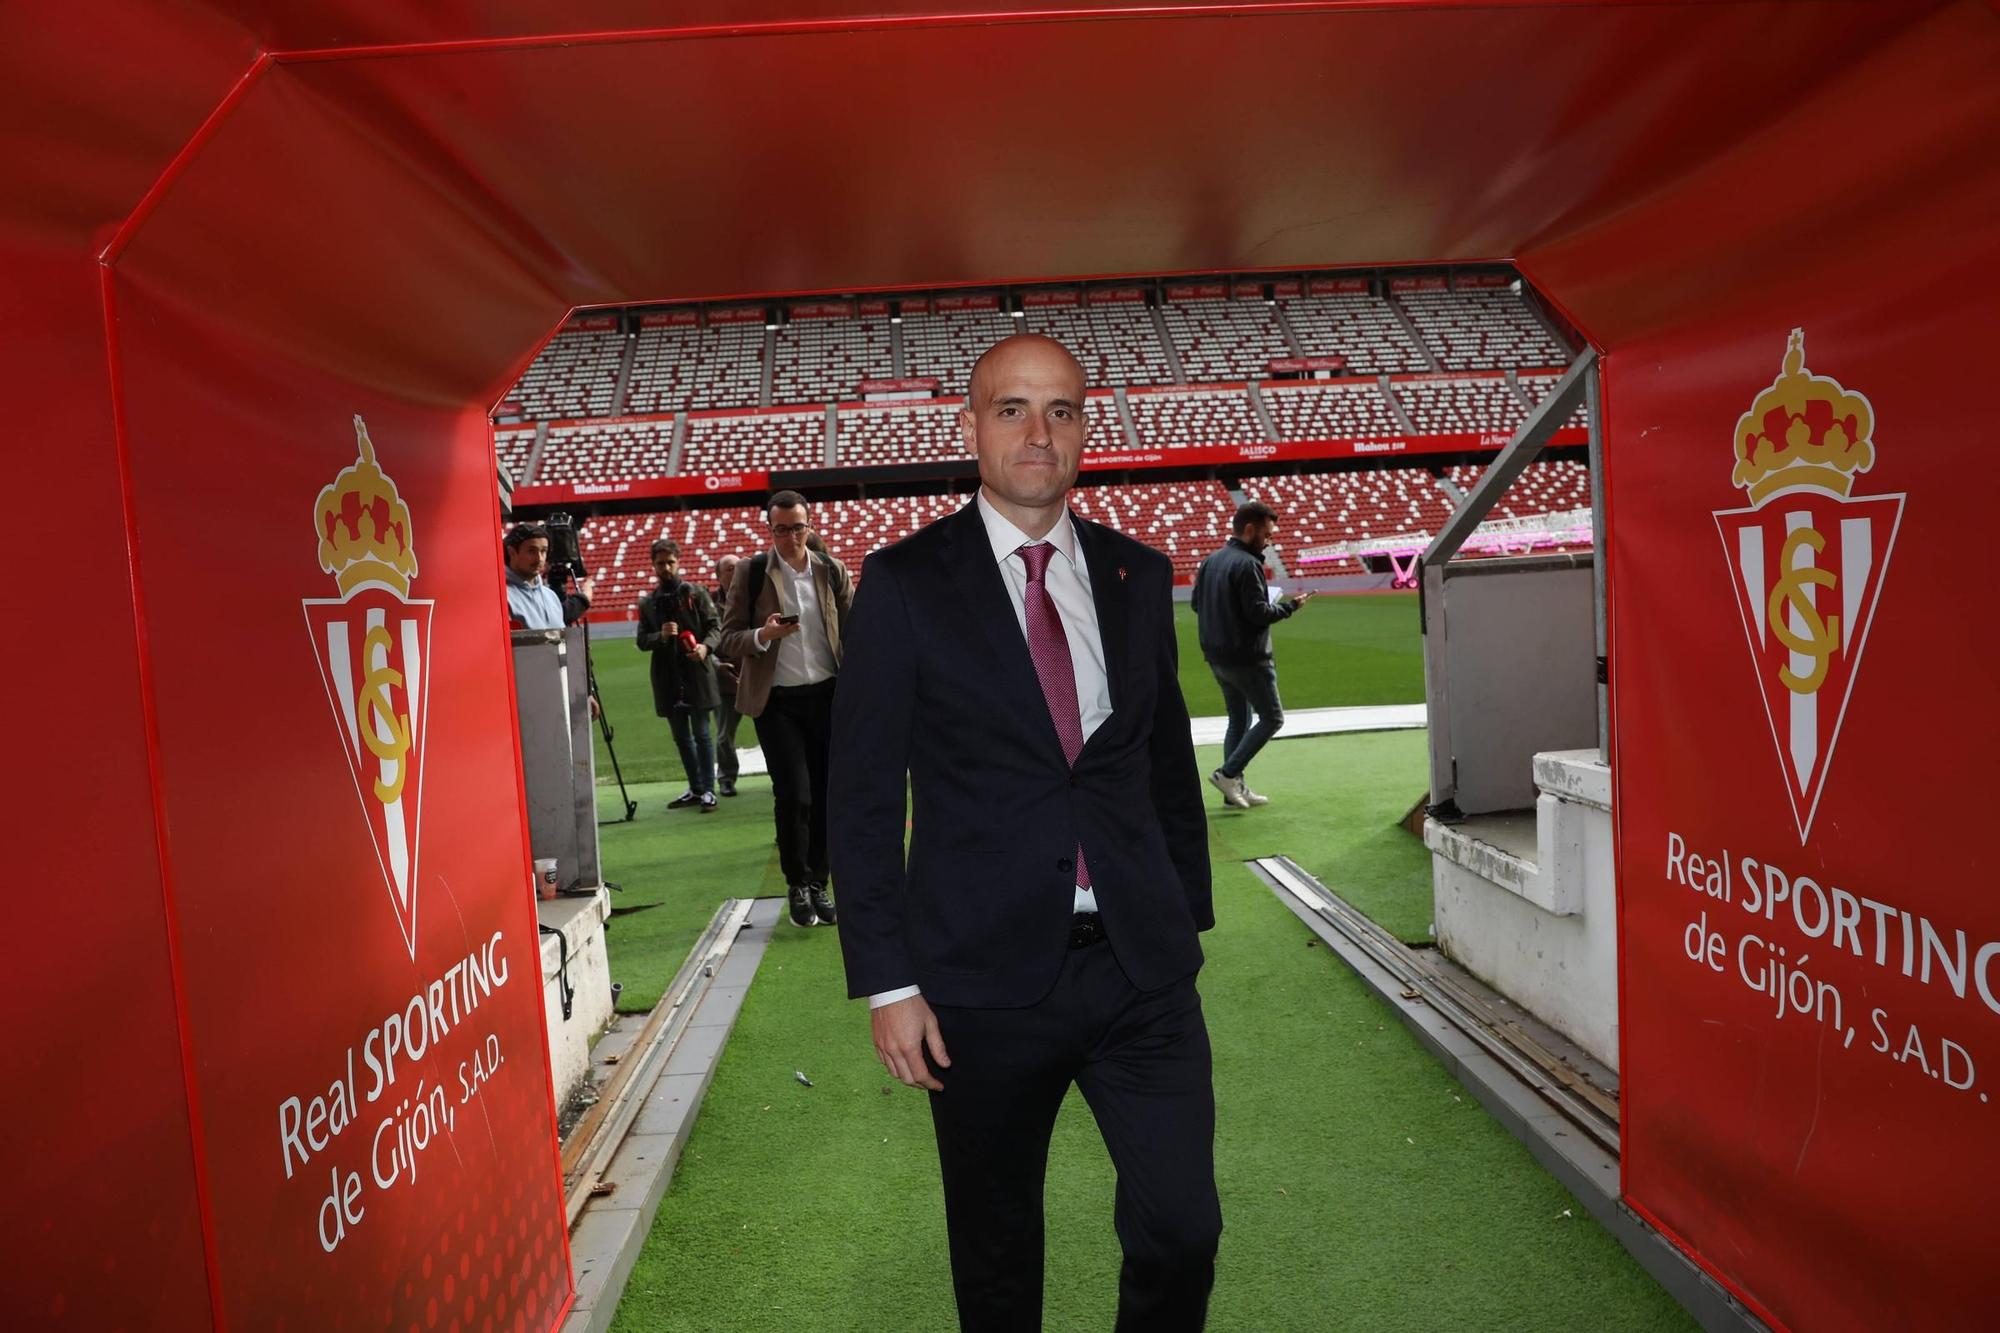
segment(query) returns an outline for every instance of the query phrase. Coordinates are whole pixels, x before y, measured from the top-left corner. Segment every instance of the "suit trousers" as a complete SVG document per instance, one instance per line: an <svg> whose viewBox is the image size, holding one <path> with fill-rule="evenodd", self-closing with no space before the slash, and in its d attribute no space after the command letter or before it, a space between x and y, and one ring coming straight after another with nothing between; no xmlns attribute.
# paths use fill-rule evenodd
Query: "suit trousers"
<svg viewBox="0 0 2000 1333"><path fill-rule="evenodd" d="M933 1005L952 1066L930 1066L944 1089L930 1095L944 1190L953 1279L961 1329L968 1333L1030 1333L1041 1328L1044 1254L1043 1194L1049 1144L1057 1115L1072 1081L1079 1087L1099 1126L1118 1176L1113 1221L1123 1252L1116 1328L1124 1333L1200 1330L1204 1323L1222 1222L1213 1169L1214 1110L1211 1049L1193 976L1148 993L1133 988L1106 942L1069 951L1053 991L1034 1006L1012 1010Z"/></svg>
<svg viewBox="0 0 2000 1333"><path fill-rule="evenodd" d="M775 826L782 870L788 886L827 882L829 875L826 827L827 783L834 679L797 687L773 686L762 713L754 721L772 782Z"/></svg>

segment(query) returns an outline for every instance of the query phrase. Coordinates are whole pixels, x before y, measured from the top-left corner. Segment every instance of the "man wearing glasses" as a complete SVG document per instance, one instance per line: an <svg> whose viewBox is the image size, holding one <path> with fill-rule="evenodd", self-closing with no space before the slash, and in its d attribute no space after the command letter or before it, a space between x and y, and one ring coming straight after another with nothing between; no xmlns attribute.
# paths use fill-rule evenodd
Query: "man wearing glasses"
<svg viewBox="0 0 2000 1333"><path fill-rule="evenodd" d="M852 595L845 568L808 548L809 521L806 500L794 491L779 491L766 504L772 548L745 559L736 570L727 599L720 652L738 661L737 712L753 719L773 785L774 817L791 921L799 927L836 923L835 907L828 894L826 796L833 693L841 658L841 635Z"/></svg>

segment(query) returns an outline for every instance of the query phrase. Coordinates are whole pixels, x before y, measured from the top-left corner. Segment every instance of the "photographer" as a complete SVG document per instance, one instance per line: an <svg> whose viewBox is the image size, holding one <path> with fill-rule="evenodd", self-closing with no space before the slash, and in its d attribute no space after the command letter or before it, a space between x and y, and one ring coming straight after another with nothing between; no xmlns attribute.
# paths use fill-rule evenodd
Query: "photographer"
<svg viewBox="0 0 2000 1333"><path fill-rule="evenodd" d="M721 641L721 622L709 593L699 585L681 580L678 573L679 548L676 542L663 538L654 542L649 552L660 583L638 601L638 649L651 653L651 678L657 715L667 718L688 780L688 790L667 804L669 810L697 807L705 814L716 811L715 777L716 761L712 722L720 701L714 654Z"/></svg>
<svg viewBox="0 0 2000 1333"><path fill-rule="evenodd" d="M595 583L588 577L576 579L576 591L564 597L543 575L549 559L550 533L542 524L524 523L512 527L503 538L511 626L521 629L559 629L580 619L588 609Z"/></svg>

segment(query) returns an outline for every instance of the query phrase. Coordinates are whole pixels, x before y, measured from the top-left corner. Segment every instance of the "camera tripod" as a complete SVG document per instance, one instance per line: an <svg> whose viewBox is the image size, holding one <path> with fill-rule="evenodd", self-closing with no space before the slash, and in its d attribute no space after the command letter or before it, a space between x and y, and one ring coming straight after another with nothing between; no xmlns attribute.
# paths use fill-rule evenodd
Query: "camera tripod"
<svg viewBox="0 0 2000 1333"><path fill-rule="evenodd" d="M636 817L637 803L630 797L615 750L614 741L615 731L609 719L594 672L594 664L590 650L588 621L584 626L584 648L588 696L595 705L596 718L606 751L609 756L624 808L623 819L598 820L600 826L612 823L630 822Z"/></svg>

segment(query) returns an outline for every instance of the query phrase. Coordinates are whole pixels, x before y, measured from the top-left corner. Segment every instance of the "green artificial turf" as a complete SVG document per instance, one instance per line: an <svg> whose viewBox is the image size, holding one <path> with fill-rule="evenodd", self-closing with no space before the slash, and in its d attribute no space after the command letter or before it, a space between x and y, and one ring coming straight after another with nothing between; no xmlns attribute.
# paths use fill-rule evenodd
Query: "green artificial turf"
<svg viewBox="0 0 2000 1333"><path fill-rule="evenodd" d="M1325 595L1309 601L1293 617L1273 627L1272 636L1282 702L1289 709L1419 703L1424 701L1421 630L1415 593ZM1192 716L1221 716L1224 710L1220 692L1200 653L1192 608L1182 604L1175 609L1183 693Z"/></svg>
<svg viewBox="0 0 2000 1333"><path fill-rule="evenodd" d="M683 783L645 783L629 789L640 810L631 823L607 823L600 826L600 857L605 877L621 886L612 896L615 914L607 929L607 951L613 980L623 985L617 1006L621 1012L646 1012L657 1002L720 903L730 897L779 895L785 891L775 849L769 781L762 776L744 779L738 797L719 801L716 814L704 815L692 810L664 811L664 804L685 789ZM622 813L616 788L599 786L599 819L612 820Z"/></svg>
<svg viewBox="0 0 2000 1333"><path fill-rule="evenodd" d="M1210 808L1218 928L1203 938L1209 959L1200 984L1216 1054L1217 1168L1226 1224L1209 1327L1218 1330L1688 1330L1693 1322L1239 862L1246 854L1284 850L1409 933L1428 897L1428 865L1411 836L1386 825L1423 781L1422 733L1278 740L1252 771L1274 804L1249 813ZM835 932L780 926L756 976L674 1180L617 1311L617 1330L939 1330L954 1326L935 1153L924 1096L892 1082L872 1058L865 1005L846 1001ZM1111 1326L1119 1254L1111 1226L1113 1174L1086 1107L1072 1094L1056 1130L1049 1170L1046 1328L1099 1330ZM770 884L713 880L707 904Z"/></svg>
<svg viewBox="0 0 2000 1333"><path fill-rule="evenodd" d="M1407 942L1429 939L1431 900L1428 856L1419 841L1395 824L1424 791L1425 732L1405 731L1357 735L1331 747L1315 739L1279 740L1266 748L1248 772L1254 787L1273 800L1255 811L1220 810L1220 797L1206 787L1213 854L1220 861L1238 862L1262 855L1285 854L1333 885L1359 909ZM635 822L604 824L599 834L606 876L621 885L613 906L624 910L612 921L608 939L613 978L621 983L620 1011L643 1012L656 1002L720 900L734 896L776 896L785 890L773 843L768 778L745 778L739 798L721 800L715 815L662 809L684 784L651 782L630 788L641 807ZM619 813L616 788L599 788L600 819ZM1199 768L1206 774L1221 760L1214 746L1198 751ZM1336 804L1328 804L1324 791L1329 780L1341 784Z"/></svg>
<svg viewBox="0 0 2000 1333"><path fill-rule="evenodd" d="M1271 804L1250 810L1223 808L1219 793L1204 785L1210 811L1211 857L1219 864L1285 854L1383 927L1407 943L1424 943L1431 939L1432 902L1430 857L1421 840L1398 823L1427 792L1427 733L1419 729L1336 737L1278 738L1261 751L1244 774L1254 790L1269 797ZM1197 747L1198 768L1206 775L1221 762L1220 747Z"/></svg>
<svg viewBox="0 0 2000 1333"><path fill-rule="evenodd" d="M1423 702L1424 698L1420 631L1415 594L1385 593L1318 597L1272 631L1283 702L1291 709ZM593 641L592 659L605 707L614 729L616 754L628 782L678 781L683 776L666 722L654 715L646 657L632 639L601 636ZM1176 606L1182 689L1193 716L1220 716L1224 712L1220 692L1201 657L1191 607ZM599 735L596 770L600 782L610 782L614 773ZM740 723L739 744L756 745L755 724L746 718Z"/></svg>

